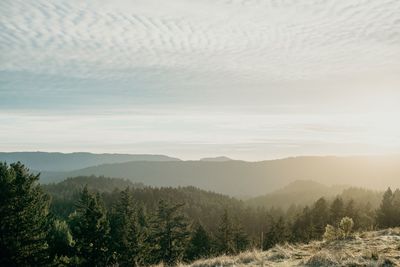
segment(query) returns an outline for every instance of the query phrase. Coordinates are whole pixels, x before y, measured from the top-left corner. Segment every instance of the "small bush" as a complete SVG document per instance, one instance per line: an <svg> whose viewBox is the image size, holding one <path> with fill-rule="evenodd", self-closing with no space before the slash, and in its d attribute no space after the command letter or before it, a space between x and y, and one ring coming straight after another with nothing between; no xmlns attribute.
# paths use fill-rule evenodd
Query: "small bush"
<svg viewBox="0 0 400 267"><path fill-rule="evenodd" d="M337 229L333 226L328 224L325 228L325 232L323 236L323 237L325 241L331 241L336 240L338 239L337 234Z"/></svg>
<svg viewBox="0 0 400 267"><path fill-rule="evenodd" d="M325 241L331 241L344 239L348 238L352 236L352 231L354 224L353 220L352 219L348 217L344 217L340 222L339 227L337 228L333 226L328 224L325 229L325 233L324 233L323 237Z"/></svg>
<svg viewBox="0 0 400 267"><path fill-rule="evenodd" d="M353 230L354 223L352 219L348 217L343 217L345 218L342 218L339 225L340 229L343 233L343 237L346 238L350 237L352 233L352 228Z"/></svg>

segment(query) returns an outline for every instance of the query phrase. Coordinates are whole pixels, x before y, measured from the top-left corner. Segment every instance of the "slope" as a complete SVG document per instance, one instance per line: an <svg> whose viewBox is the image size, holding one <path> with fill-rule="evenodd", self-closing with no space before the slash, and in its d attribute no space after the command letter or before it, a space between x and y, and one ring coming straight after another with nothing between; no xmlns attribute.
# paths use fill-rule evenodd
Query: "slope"
<svg viewBox="0 0 400 267"><path fill-rule="evenodd" d="M223 256L204 260L200 260L191 264L182 266L201 267L221 266L219 267L231 266L328 266L400 266L400 252L399 248L400 240L400 229L396 228L357 234L353 239L330 242L318 241L311 242L310 244L285 245L277 246L267 251L262 252L258 251L250 251L242 253L236 256Z"/></svg>
<svg viewBox="0 0 400 267"><path fill-rule="evenodd" d="M342 193L348 186L338 186L340 185L328 186L314 181L308 180L299 180L292 182L280 189L268 194L261 196L249 199L245 202L250 206L271 208L272 207L279 207L285 209L289 208L290 205L294 204L302 206L311 204L315 202L318 198L322 197L329 198L333 197Z"/></svg>
<svg viewBox="0 0 400 267"><path fill-rule="evenodd" d="M310 180L329 185L338 184L379 189L384 189L388 186L395 187L400 187L400 157L372 157L361 156L357 157L302 157L256 162L235 161L217 162L191 161L147 162L132 162L109 164L86 168L70 172L56 173L42 173L42 182L58 181L68 177L97 175L126 178L138 182L153 186L192 186L225 194L237 196L253 196L262 195L279 189L291 182L298 180Z"/></svg>
<svg viewBox="0 0 400 267"><path fill-rule="evenodd" d="M33 170L40 171L49 171L53 172L70 171L87 167L99 165L107 163L118 163L132 161L178 161L179 159L162 155L120 154L96 154L83 152L71 153L35 152L0 152L0 162L3 161L10 163L19 161L28 166Z"/></svg>

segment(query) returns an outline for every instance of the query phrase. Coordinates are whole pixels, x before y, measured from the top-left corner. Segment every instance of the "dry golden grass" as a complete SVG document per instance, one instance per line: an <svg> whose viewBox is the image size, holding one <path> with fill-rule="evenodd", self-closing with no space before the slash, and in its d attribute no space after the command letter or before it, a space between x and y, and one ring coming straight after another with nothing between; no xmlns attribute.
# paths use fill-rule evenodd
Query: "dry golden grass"
<svg viewBox="0 0 400 267"><path fill-rule="evenodd" d="M305 244L291 245L292 244L279 245L267 251L247 251L235 256L222 256L214 258L201 260L195 262L189 265L180 265L183 266L202 267L249 266L285 266L368 266L400 266L400 228L395 228L357 234L351 239L328 242L320 241L316 241L309 244Z"/></svg>

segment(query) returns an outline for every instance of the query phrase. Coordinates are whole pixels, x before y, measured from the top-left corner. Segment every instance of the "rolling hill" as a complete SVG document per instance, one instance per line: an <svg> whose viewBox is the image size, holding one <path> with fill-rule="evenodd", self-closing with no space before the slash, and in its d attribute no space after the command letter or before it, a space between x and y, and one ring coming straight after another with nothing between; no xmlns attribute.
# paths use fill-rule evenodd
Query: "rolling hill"
<svg viewBox="0 0 400 267"><path fill-rule="evenodd" d="M294 204L303 206L312 204L321 197L329 198L334 197L342 193L344 189L348 188L348 186L341 186L337 185L329 186L316 182L309 180L297 180L287 185L282 188L268 194L261 196L253 198L247 200L246 203L251 206L260 206L268 208L275 207L280 207L286 209L290 207L290 205Z"/></svg>
<svg viewBox="0 0 400 267"><path fill-rule="evenodd" d="M396 156L388 157L375 157L359 156L357 157L300 157L257 162L233 161L216 162L194 161L162 161L154 162L134 161L121 163L105 164L68 172L42 172L42 182L59 181L68 177L97 175L101 176L125 178L151 186L192 186L234 196L259 196L279 189L296 180L310 180L327 185L342 184L359 187L364 187L383 190L389 186L394 187L400 187L400 157Z"/></svg>
<svg viewBox="0 0 400 267"><path fill-rule="evenodd" d="M52 172L69 171L109 163L117 163L133 161L179 161L179 159L162 155L120 154L97 154L82 152L73 153L43 152L0 152L0 162L3 161L10 163L20 161L31 169L37 171L48 171Z"/></svg>

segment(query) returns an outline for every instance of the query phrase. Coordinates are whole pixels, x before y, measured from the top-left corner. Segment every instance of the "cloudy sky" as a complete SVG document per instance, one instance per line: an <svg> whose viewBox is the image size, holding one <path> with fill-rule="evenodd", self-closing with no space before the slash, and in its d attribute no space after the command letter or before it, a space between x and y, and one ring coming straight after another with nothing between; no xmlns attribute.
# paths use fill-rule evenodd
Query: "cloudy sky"
<svg viewBox="0 0 400 267"><path fill-rule="evenodd" d="M332 155L400 153L400 0L390 0L161 0L1 0L0 5L0 151L76 151L168 154L186 159L222 155L240 159L255 160L300 155Z"/></svg>

